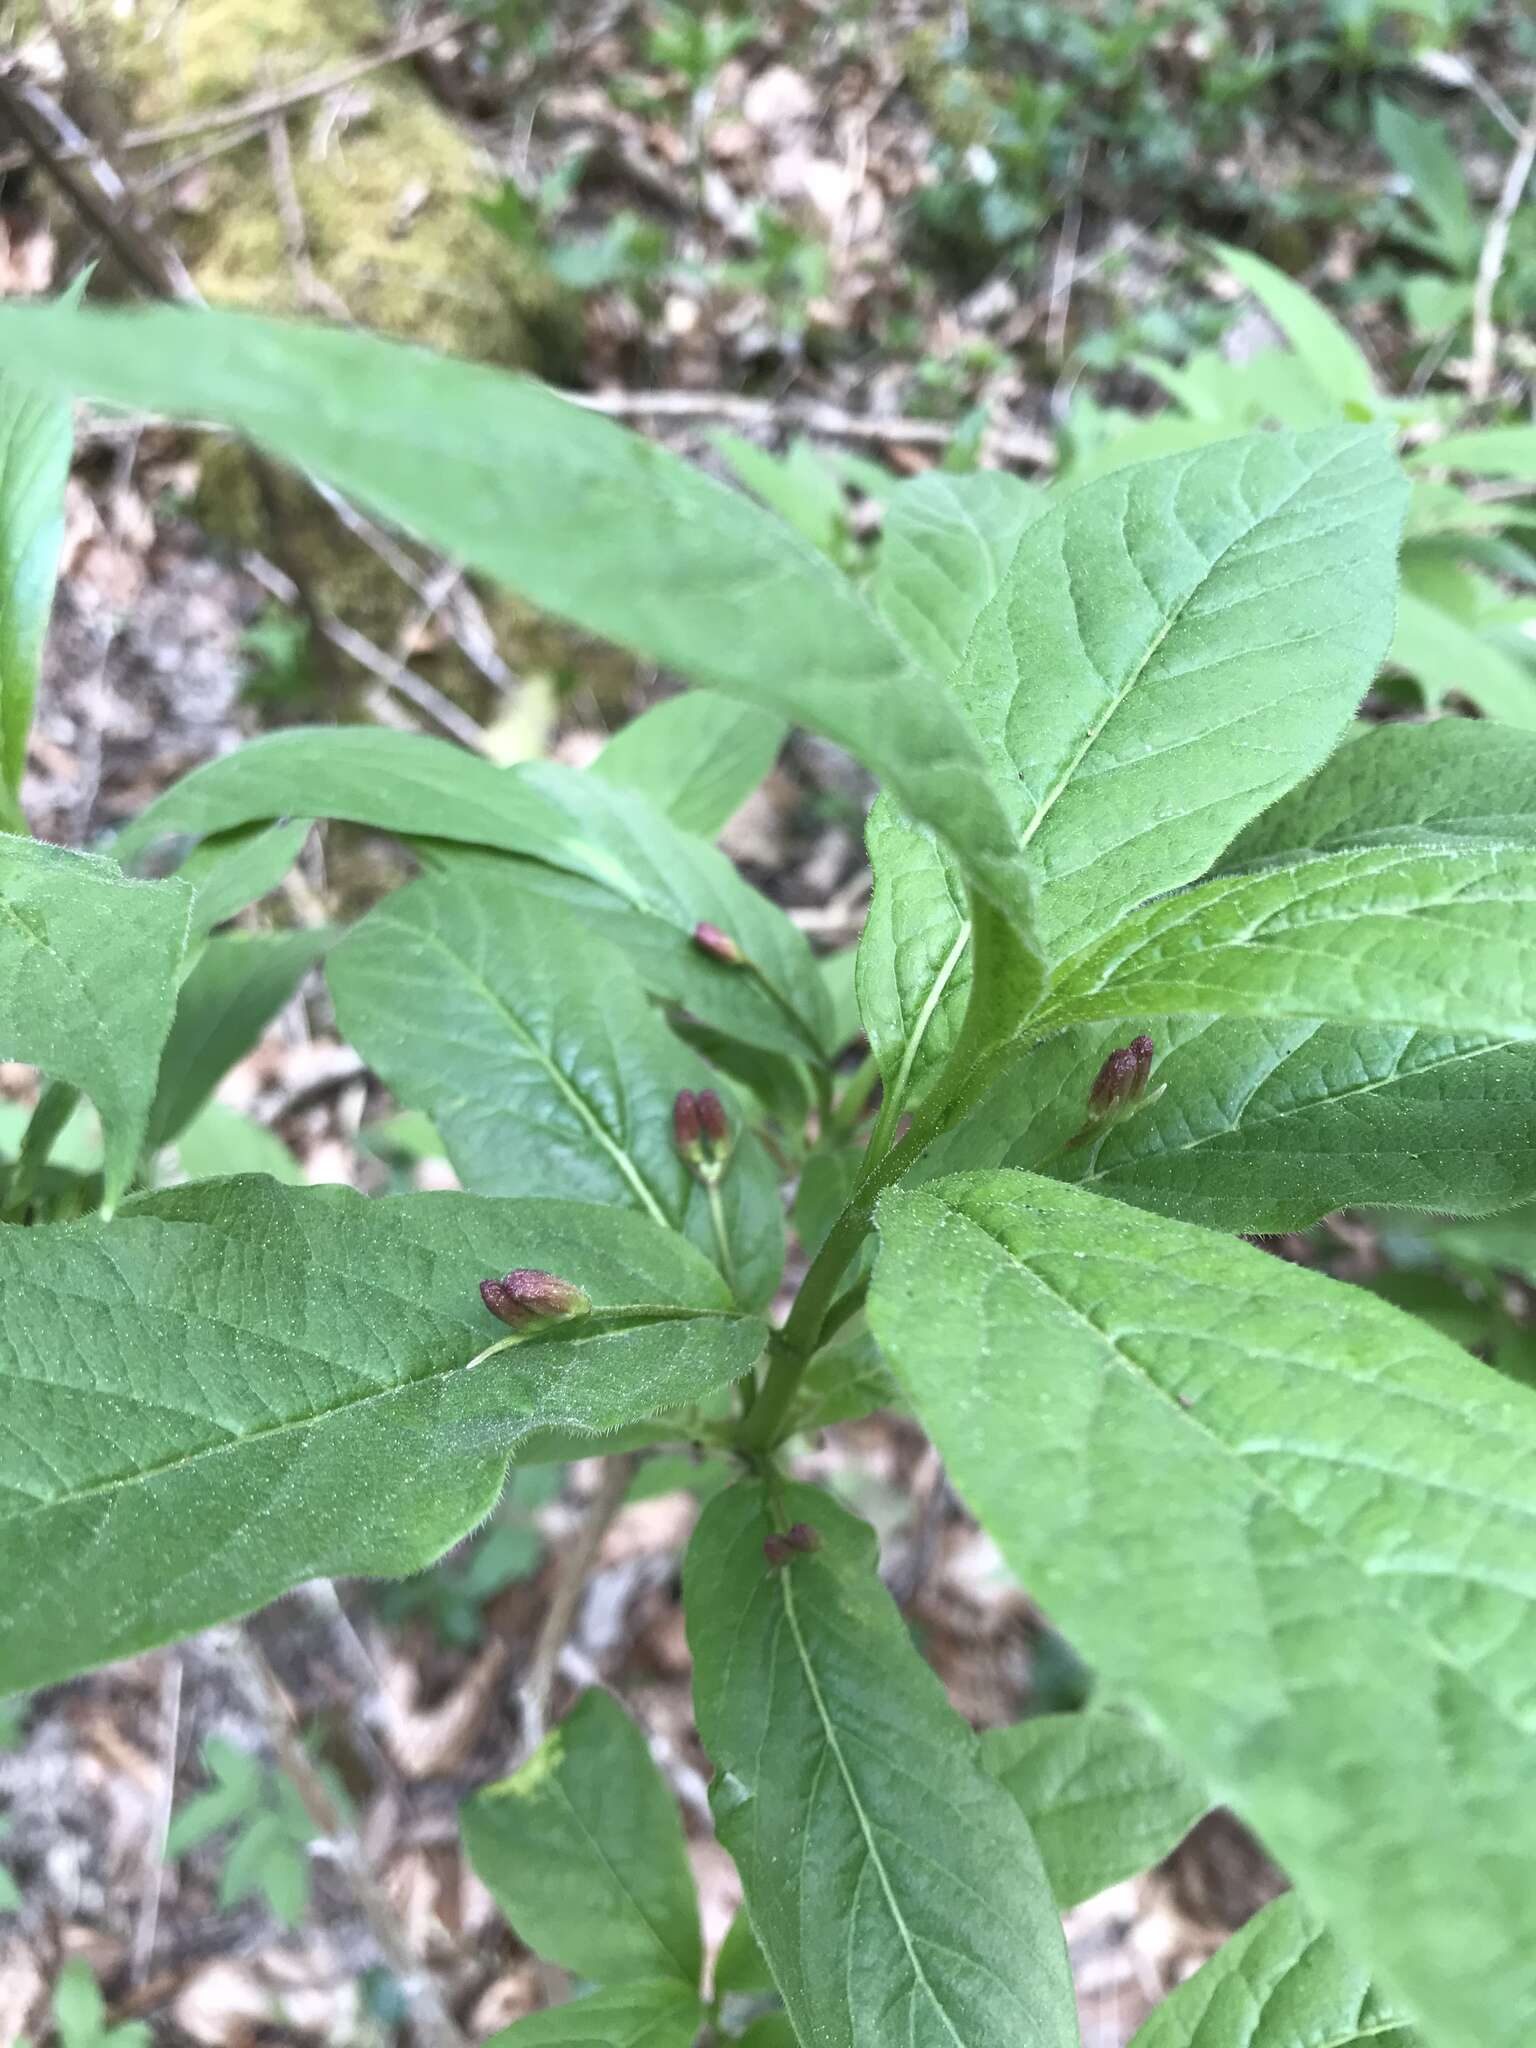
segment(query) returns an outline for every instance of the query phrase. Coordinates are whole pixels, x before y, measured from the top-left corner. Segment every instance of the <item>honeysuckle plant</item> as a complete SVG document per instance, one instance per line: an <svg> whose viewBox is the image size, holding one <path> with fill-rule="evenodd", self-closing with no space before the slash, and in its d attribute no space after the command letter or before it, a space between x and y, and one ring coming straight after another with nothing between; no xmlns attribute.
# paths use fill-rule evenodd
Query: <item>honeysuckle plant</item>
<svg viewBox="0 0 1536 2048"><path fill-rule="evenodd" d="M494 765L436 740L369 728L279 732L195 770L97 854L0 840L0 1048L50 1081L6 1178L0 1271L0 1689L40 1686L245 1611L315 1574L410 1574L490 1512L512 1463L673 1442L729 1464L686 1557L684 1600L717 1831L741 1871L746 1913L707 1977L677 1811L635 1725L603 1694L584 1697L524 1770L469 1804L468 1848L521 1934L588 1989L512 2037L685 2048L702 2031L811 2048L1063 2048L1078 2038L1060 1909L1155 1860L1214 1801L1244 1816L1295 1884L1146 2023L1140 2048L1278 2048L1374 2041L1525 2048L1536 2021L1536 1395L1385 1302L1244 1243L1357 1203L1476 1218L1536 1195L1536 737L1486 721L1361 728L1355 713L1392 639L1404 476L1375 421L1220 439L1044 492L1003 474L929 474L892 488L872 573L860 583L746 497L537 385L352 333L192 312L0 308L0 365L52 436L48 463L5 466L4 766L14 802L70 396L225 424L530 600L698 686L623 732L591 769ZM1008 1563L1096 1674L1089 1708L978 1737L950 1706L878 1580L873 1532L789 1468L798 1435L892 1401L908 1406ZM376 1198L254 1175L155 1184L230 1047L321 952L340 1027L398 1101L433 1120L465 1191ZM710 843L795 722L845 745L882 784L867 825L874 892L855 962L827 960ZM421 872L342 933L266 938L219 928L278 879L317 817L393 833ZM55 1160L56 1134L82 1093L105 1133L98 1177ZM786 1179L804 1271L784 1309Z"/></svg>

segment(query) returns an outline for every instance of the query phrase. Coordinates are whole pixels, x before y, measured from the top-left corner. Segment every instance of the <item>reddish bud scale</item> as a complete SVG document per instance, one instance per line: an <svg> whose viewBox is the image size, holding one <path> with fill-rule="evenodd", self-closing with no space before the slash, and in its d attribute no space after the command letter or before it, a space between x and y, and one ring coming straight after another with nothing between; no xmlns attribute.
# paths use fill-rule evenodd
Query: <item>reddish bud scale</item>
<svg viewBox="0 0 1536 2048"><path fill-rule="evenodd" d="M591 1300L582 1290L552 1274L534 1269L516 1269L500 1279L488 1278L479 1284L482 1303L493 1316L517 1331L544 1323L581 1317L591 1312Z"/></svg>
<svg viewBox="0 0 1536 2048"><path fill-rule="evenodd" d="M746 964L746 956L733 938L716 925L700 921L693 930L693 941L698 949L725 965L739 967Z"/></svg>
<svg viewBox="0 0 1536 2048"><path fill-rule="evenodd" d="M762 1546L764 1557L771 1568L782 1569L794 1556L813 1554L821 1548L821 1539L818 1532L809 1524L797 1523L782 1532L772 1532L764 1538Z"/></svg>
<svg viewBox="0 0 1536 2048"><path fill-rule="evenodd" d="M732 1148L731 1132L724 1105L714 1090L679 1091L673 1106L673 1134L677 1151L699 1179L706 1182L719 1180Z"/></svg>
<svg viewBox="0 0 1536 2048"><path fill-rule="evenodd" d="M699 1097L689 1090L681 1090L675 1097L673 1109L673 1130L676 1149L683 1158L690 1161L700 1156L703 1127Z"/></svg>
<svg viewBox="0 0 1536 2048"><path fill-rule="evenodd" d="M718 1154L729 1148L730 1134L726 1113L719 1097L712 1089L699 1092L695 1098L698 1118L703 1134L713 1151Z"/></svg>

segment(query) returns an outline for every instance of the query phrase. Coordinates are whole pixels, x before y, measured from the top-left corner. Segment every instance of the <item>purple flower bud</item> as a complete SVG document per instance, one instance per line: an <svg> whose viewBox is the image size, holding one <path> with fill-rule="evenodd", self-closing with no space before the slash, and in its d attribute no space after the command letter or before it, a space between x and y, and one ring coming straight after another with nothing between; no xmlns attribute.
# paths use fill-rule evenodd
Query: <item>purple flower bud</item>
<svg viewBox="0 0 1536 2048"><path fill-rule="evenodd" d="M712 1090L706 1089L698 1093L695 1099L699 1122L710 1149L716 1155L723 1155L730 1147L730 1130L724 1107L718 1095Z"/></svg>
<svg viewBox="0 0 1536 2048"><path fill-rule="evenodd" d="M816 1553L821 1547L821 1539L818 1531L810 1525L803 1523L796 1523L785 1532L784 1540L794 1551L804 1554Z"/></svg>
<svg viewBox="0 0 1536 2048"><path fill-rule="evenodd" d="M679 1154L690 1163L696 1163L703 1157L703 1138L704 1132L700 1097L690 1090L685 1089L677 1092L673 1107L673 1125L674 1143Z"/></svg>
<svg viewBox="0 0 1536 2048"><path fill-rule="evenodd" d="M693 941L698 949L725 965L737 967L746 965L746 957L737 942L720 928L709 922L698 922L693 931Z"/></svg>
<svg viewBox="0 0 1536 2048"><path fill-rule="evenodd" d="M1129 1048L1135 1059L1136 1071L1131 1098L1138 1101L1144 1095L1155 1055L1154 1043L1150 1036L1143 1034L1133 1040Z"/></svg>
<svg viewBox="0 0 1536 2048"><path fill-rule="evenodd" d="M790 1543L787 1536L774 1532L764 1538L762 1546L763 1554L768 1565L778 1570L788 1563L794 1552L794 1547Z"/></svg>
<svg viewBox="0 0 1536 2048"><path fill-rule="evenodd" d="M488 1278L479 1285L483 1305L494 1317L516 1330L528 1329L549 1322L579 1318L591 1313L591 1299L579 1288L549 1273L533 1269L515 1269L500 1279Z"/></svg>
<svg viewBox="0 0 1536 2048"><path fill-rule="evenodd" d="M1129 1046L1112 1051L1104 1061L1089 1091L1088 1108L1090 1117L1099 1121L1111 1115L1131 1098L1136 1083L1138 1064L1136 1052Z"/></svg>
<svg viewBox="0 0 1536 2048"><path fill-rule="evenodd" d="M1095 1078L1088 1096L1086 1125L1066 1143L1068 1150L1082 1146L1101 1134L1098 1127L1114 1122L1145 1099L1155 1055L1154 1040L1143 1033L1125 1047L1110 1051ZM1150 1098L1155 1101L1164 1091L1160 1086Z"/></svg>
<svg viewBox="0 0 1536 2048"><path fill-rule="evenodd" d="M700 1181L711 1182L719 1180L733 1147L726 1111L720 1099L714 1091L706 1089L696 1092L681 1090L674 1100L673 1115L674 1142L679 1153Z"/></svg>

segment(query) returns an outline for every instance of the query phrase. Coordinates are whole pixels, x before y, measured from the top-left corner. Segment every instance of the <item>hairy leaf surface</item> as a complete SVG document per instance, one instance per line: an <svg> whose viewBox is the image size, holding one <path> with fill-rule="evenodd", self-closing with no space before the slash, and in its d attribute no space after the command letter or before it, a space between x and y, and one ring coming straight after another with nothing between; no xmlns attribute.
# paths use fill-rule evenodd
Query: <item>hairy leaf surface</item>
<svg viewBox="0 0 1536 2048"><path fill-rule="evenodd" d="M473 1865L517 1934L539 1955L596 1984L670 1976L695 1989L702 1962L698 1907L677 1805L634 1722L611 1694L589 1689L517 1773L477 1793L462 1809L463 1839Z"/></svg>
<svg viewBox="0 0 1536 2048"><path fill-rule="evenodd" d="M1039 1857L1019 1808L981 1766L975 1737L950 1707L936 1678L917 1656L898 1613L876 1577L874 1533L818 1489L785 1485L771 1503L760 1484L739 1484L707 1507L687 1553L685 1596L700 1736L717 1772L710 1792L718 1833L740 1868L753 1926L798 2034L822 2048L881 2048L898 2039L914 2048L984 2048L1003 2040L1022 2048L1068 2048L1078 2037L1061 1932ZM821 1548L771 1567L762 1546L773 1529L800 1521L815 1529Z"/></svg>
<svg viewBox="0 0 1536 2048"><path fill-rule="evenodd" d="M1117 1024L1076 1026L1033 1048L1003 1074L962 1123L940 1140L924 1163L925 1175L999 1164L1036 1170L1184 1220L1247 1235L1304 1228L1334 1209L1362 1204L1480 1215L1536 1195L1536 1050L1530 1044L1393 1027L1133 1012ZM1108 1052L1144 1030L1158 1049L1153 1078L1165 1093L1132 1116L1071 1145L1084 1126L1089 1092Z"/></svg>
<svg viewBox="0 0 1536 2048"><path fill-rule="evenodd" d="M328 973L341 1028L401 1102L432 1117L464 1186L475 1194L513 1196L532 1192L631 1209L684 1234L712 1261L718 1256L706 1194L676 1151L671 1115L678 1090L708 1088L717 1077L662 1024L624 955L591 934L573 938L568 918L523 892L508 864L487 858L396 891L366 916L331 958ZM775 1170L733 1104L730 1116L737 1143L720 1188L742 1302L759 1307L772 1298L782 1268L784 1231Z"/></svg>
<svg viewBox="0 0 1536 2048"><path fill-rule="evenodd" d="M912 1108L945 1062L959 1037L972 984L971 923L963 878L945 848L926 831L908 824L883 795L871 808L865 837L875 881L867 919L858 947L856 982L862 1024L879 1069L887 1100Z"/></svg>
<svg viewBox="0 0 1536 2048"><path fill-rule="evenodd" d="M0 838L0 1055L35 1064L52 1080L78 1087L91 1098L103 1122L106 1201L116 1203L132 1176L148 1123L161 1051L172 1021L193 896L180 881L128 881L114 861L8 836Z"/></svg>
<svg viewBox="0 0 1536 2048"><path fill-rule="evenodd" d="M959 669L977 619L1006 576L1024 530L1048 503L1044 492L1003 471L981 471L962 476L935 469L897 485L885 511L870 597L890 627L931 675L947 679Z"/></svg>
<svg viewBox="0 0 1536 2048"><path fill-rule="evenodd" d="M1042 874L1041 930L1056 953L1092 936L1137 901L1200 876L1239 827L1327 756L1365 690L1390 639L1396 577L1395 548L1406 487L1383 434L1366 428L1241 438L1117 470L1058 498L1025 529L1005 579L972 634L955 688L978 730L1017 835Z"/></svg>
<svg viewBox="0 0 1536 2048"><path fill-rule="evenodd" d="M1421 2038L1409 2026L1407 2012L1377 1988L1293 1892L1265 1907L1159 2006L1136 2034L1131 2048L1368 2048L1414 2048Z"/></svg>
<svg viewBox="0 0 1536 2048"><path fill-rule="evenodd" d="M635 789L662 810L680 830L713 837L771 769L786 735L783 721L754 705L691 690L655 704L625 725L606 743L589 772L623 787Z"/></svg>
<svg viewBox="0 0 1536 2048"><path fill-rule="evenodd" d="M368 1200L341 1188L293 1189L254 1179L202 1182L134 1201L113 1221L0 1231L0 1414L0 1576L10 1591L0 1613L0 1674L8 1691L45 1683L249 1609L314 1575L416 1572L469 1530L495 1503L509 1451L538 1428L616 1429L739 1377L761 1349L762 1325L732 1314L715 1271L680 1238L640 1217L559 1201L510 1202L441 1194ZM527 1338L466 1372L468 1361L506 1332L480 1306L478 1280L517 1265L551 1271L585 1289L598 1310L655 1303L663 1313L637 1318L597 1314Z"/></svg>
<svg viewBox="0 0 1536 2048"><path fill-rule="evenodd" d="M1032 1175L968 1174L884 1198L870 1321L958 1488L1046 1610L1115 1691L1139 1702L1216 1796L1234 1804L1350 1945L1411 2003L1444 2048L1518 2048L1536 1997L1529 1888L1519 1880L1536 1850L1536 1797L1529 1768L1536 1725L1536 1401L1418 1323L1362 1293L1229 1240L1160 1218L1128 1224L1122 1206Z"/></svg>
<svg viewBox="0 0 1536 2048"><path fill-rule="evenodd" d="M985 1731L980 1738L983 1761L1019 1804L1035 1837L1056 1901L1063 1910L1151 1866L1172 1850L1211 1804L1201 1788L1169 1750L1127 1714L1086 1709L1076 1713L1036 1715L1010 1727Z"/></svg>
<svg viewBox="0 0 1536 2048"><path fill-rule="evenodd" d="M1340 748L1321 769L1245 829L1227 850L1219 866L1226 872L1362 847L1415 845L1536 847L1536 734L1517 733L1482 721L1444 718L1427 724L1389 723L1367 731Z"/></svg>
<svg viewBox="0 0 1536 2048"><path fill-rule="evenodd" d="M365 727L298 731L267 736L196 770L147 809L117 844L124 858L168 832L218 832L290 811L341 818L430 843L444 861L451 846L492 848L548 870L520 869L529 885L561 899L632 953L654 992L682 1002L722 1030L794 1056L820 1046L830 1020L826 996L806 941L784 914L746 883L715 848L676 827L640 794L548 762L501 770L445 742ZM692 936L699 922L711 922L738 941L751 969L724 967L698 950Z"/></svg>
<svg viewBox="0 0 1536 2048"><path fill-rule="evenodd" d="M533 381L407 348L365 333L170 308L123 314L8 308L0 313L0 361L85 396L227 425L332 482L464 564L503 579L540 606L660 664L827 735L869 763L909 814L948 836L964 866L1012 923L1026 931L1032 918L1030 882L962 715L909 658L847 578L809 543L734 490Z"/></svg>
<svg viewBox="0 0 1536 2048"><path fill-rule="evenodd" d="M489 2037L483 2048L692 2048L706 2016L697 1994L673 1977L627 1983L591 1992L560 2007L538 2012Z"/></svg>
<svg viewBox="0 0 1536 2048"><path fill-rule="evenodd" d="M1310 1020L1532 1039L1536 1025L1536 851L1475 846L1454 850L1389 846L1327 855L1250 875L1221 876L1131 914L1109 938L1065 964L1042 1013L1041 1025L1183 1010L1284 1020Z"/></svg>

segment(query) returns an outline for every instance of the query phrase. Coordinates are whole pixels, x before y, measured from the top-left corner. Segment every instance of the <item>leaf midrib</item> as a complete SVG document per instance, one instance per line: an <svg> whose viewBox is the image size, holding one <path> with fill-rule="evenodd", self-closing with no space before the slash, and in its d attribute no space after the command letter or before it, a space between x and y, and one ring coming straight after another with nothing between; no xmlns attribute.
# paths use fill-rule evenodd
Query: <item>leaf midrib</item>
<svg viewBox="0 0 1536 2048"><path fill-rule="evenodd" d="M204 1443L156 1464L73 1487L0 1520L0 1529L25 1523L30 1518L73 1507L82 1501L149 1483L208 1460L235 1453L295 1431L305 1431L336 1416L358 1414L376 1402L388 1402L434 1384L465 1368L468 1362L457 1360L422 1374L323 1406L307 1413L246 1430L217 1443ZM506 1439L509 1446L530 1432L548 1427L602 1429L564 1415L514 1415L507 1411L501 1419L516 1426ZM669 1317L650 1312L650 1321L744 1320L735 1310L679 1307ZM615 1334L613 1327L581 1331L568 1323L550 1335L558 1336L561 1349L578 1347L593 1338ZM184 1321L211 1324L215 1319L157 1303L155 1314L179 1314ZM310 1353L315 1363L334 1369L337 1361ZM0 1385L26 1376L0 1371ZM634 1310L616 1307L596 1314L620 1315ZM537 1342L538 1333L530 1333L522 1342ZM53 1380L37 1380L37 1384L56 1387ZM260 1334L241 1329L241 1335Z"/></svg>
<svg viewBox="0 0 1536 2048"><path fill-rule="evenodd" d="M915 1980L942 2021L955 2048L966 2046L930 1983L915 1950L911 1932L897 1902L860 1796L830 1716L800 1624L793 1587L793 1564L783 1567L779 1574L783 1609L814 1706L823 1731L826 1747L834 1762L863 1839L870 1867L875 1871L890 1917L900 1936Z"/></svg>
<svg viewBox="0 0 1536 2048"><path fill-rule="evenodd" d="M1026 848L1077 774L1079 768L1118 714L1197 595L1207 586L1231 552L1249 540L1263 526L1284 513L1305 487L1311 486L1345 450L1335 447L1324 462L1311 469L1280 498L1227 542L1173 609L1124 684L1094 723L1023 831L1018 844ZM1065 546L1066 532L1064 523L1062 537Z"/></svg>
<svg viewBox="0 0 1536 2048"><path fill-rule="evenodd" d="M667 1960L685 1988L692 1988L694 1980L686 1962L673 1953L662 1931L652 1919L642 1900L626 1882L608 1854L600 1838L593 1833L565 1786L557 1776L553 1786L594 1858L607 1873L615 1889L642 1923L658 1950Z"/></svg>
<svg viewBox="0 0 1536 2048"><path fill-rule="evenodd" d="M1313 1032L1266 1072L1245 1099L1233 1123L1191 1137L1185 1143L1131 1153L1082 1175L1076 1184L1082 1186L1137 1170L1143 1166L1181 1158L1205 1147L1242 1138L1244 1134L1362 1097L1401 1083L1405 1085L1450 1067L1513 1049L1529 1042L1506 1037L1481 1039L1472 1050L1452 1053L1404 1072L1400 1062L1383 1076L1296 1102L1248 1115L1249 1106L1288 1061L1294 1059L1313 1043L1319 1030L1342 1028L1328 1020L1317 1020ZM1425 1027L1400 1027L1416 1035Z"/></svg>
<svg viewBox="0 0 1536 2048"><path fill-rule="evenodd" d="M410 927L412 939L426 938L458 968L468 983L507 1024L512 1035L532 1057L633 1190L646 1214L659 1226L670 1231L677 1229L651 1190L633 1156L608 1133L586 1098L535 1038L519 1016L463 955L455 951L432 925Z"/></svg>

